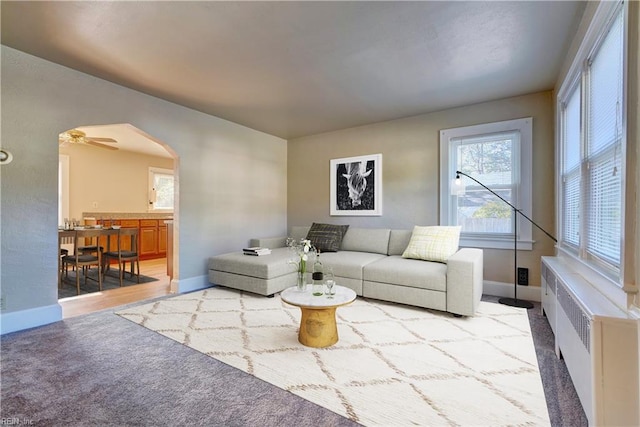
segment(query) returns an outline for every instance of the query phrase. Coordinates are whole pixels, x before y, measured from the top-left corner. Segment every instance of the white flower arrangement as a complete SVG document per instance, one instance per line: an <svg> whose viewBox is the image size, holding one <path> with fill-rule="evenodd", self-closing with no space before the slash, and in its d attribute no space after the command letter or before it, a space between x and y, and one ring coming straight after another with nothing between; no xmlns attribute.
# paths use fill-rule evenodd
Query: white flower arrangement
<svg viewBox="0 0 640 427"><path fill-rule="evenodd" d="M286 245L293 251L298 255L299 261L293 260L293 259L288 262L297 266L299 272L306 273L307 262L309 259L309 255L315 253L315 249L310 240L306 239L300 239L298 242L294 239L289 237L286 241Z"/></svg>

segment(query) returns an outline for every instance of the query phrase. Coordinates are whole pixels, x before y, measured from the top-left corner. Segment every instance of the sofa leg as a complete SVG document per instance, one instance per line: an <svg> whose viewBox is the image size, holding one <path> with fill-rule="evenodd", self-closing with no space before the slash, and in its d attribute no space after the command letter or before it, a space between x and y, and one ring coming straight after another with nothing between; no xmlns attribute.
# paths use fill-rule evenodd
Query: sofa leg
<svg viewBox="0 0 640 427"><path fill-rule="evenodd" d="M276 295L274 294L269 294L271 295L267 295L267 298L272 298Z"/></svg>
<svg viewBox="0 0 640 427"><path fill-rule="evenodd" d="M457 318L459 318L463 316L460 314L453 313L453 316Z"/></svg>

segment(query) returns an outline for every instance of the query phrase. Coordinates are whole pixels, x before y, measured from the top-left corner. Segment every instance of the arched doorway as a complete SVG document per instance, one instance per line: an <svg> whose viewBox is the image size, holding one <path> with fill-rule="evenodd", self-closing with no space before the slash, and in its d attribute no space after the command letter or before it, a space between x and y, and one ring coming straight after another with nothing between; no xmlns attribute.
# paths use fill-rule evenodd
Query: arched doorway
<svg viewBox="0 0 640 427"><path fill-rule="evenodd" d="M63 318L151 298L176 292L178 272L178 227L179 203L178 156L168 144L127 123L103 125L79 126L69 135L69 129L61 136L59 171L59 224L64 225L64 218L88 224L112 224L120 223L139 227L140 238L141 273L148 283L139 284L129 283L125 287L103 286L103 293L89 286L81 290L81 296L76 296L75 288L70 291L64 281L59 289L59 302L63 309ZM172 177L173 194L172 206L167 205L167 177Z"/></svg>

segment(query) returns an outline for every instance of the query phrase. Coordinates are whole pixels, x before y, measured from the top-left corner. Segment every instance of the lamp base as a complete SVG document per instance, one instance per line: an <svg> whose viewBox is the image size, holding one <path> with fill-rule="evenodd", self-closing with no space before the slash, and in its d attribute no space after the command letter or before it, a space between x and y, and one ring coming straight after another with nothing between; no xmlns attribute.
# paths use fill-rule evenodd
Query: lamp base
<svg viewBox="0 0 640 427"><path fill-rule="evenodd" d="M515 307L530 309L534 307L533 303L523 300L511 298L501 298L497 301L501 304L510 306Z"/></svg>

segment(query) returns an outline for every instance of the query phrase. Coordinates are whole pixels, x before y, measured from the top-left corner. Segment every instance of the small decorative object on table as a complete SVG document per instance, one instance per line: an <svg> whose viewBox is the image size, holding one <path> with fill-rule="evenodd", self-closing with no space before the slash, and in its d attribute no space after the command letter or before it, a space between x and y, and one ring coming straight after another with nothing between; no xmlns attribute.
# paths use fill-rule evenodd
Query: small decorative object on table
<svg viewBox="0 0 640 427"><path fill-rule="evenodd" d="M297 285L297 289L301 291L305 290L306 286L307 261L309 260L309 256L315 252L315 249L312 245L310 240L306 239L302 239L298 241L290 237L286 239L286 244L297 256L297 260L293 259L289 260L289 264L295 264L298 270Z"/></svg>

